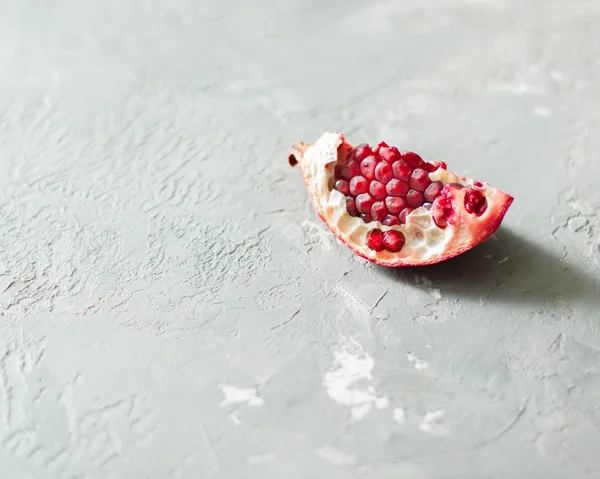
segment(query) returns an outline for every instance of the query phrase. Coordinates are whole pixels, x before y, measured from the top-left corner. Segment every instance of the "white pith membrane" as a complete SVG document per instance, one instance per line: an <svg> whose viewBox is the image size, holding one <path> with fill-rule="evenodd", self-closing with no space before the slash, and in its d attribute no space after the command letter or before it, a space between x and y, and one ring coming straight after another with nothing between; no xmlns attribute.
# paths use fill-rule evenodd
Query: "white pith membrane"
<svg viewBox="0 0 600 479"><path fill-rule="evenodd" d="M361 256L372 261L389 266L403 266L432 264L460 254L490 236L497 228L513 200L509 195L486 184L475 186L475 180L459 176L442 168L429 173L430 180L445 184L455 183L478 190L487 199L487 207L484 213L479 217L466 211L464 207L464 197L467 189L453 188L451 196L454 212L452 219L445 228L439 228L433 220L432 211L422 206L417 208L406 217L406 224L394 226L386 226L376 220L366 223L359 217L352 217L346 210L346 196L333 188L335 169L335 165L343 163L352 146L345 141L341 133L324 133L313 145L303 145L297 148L294 155L299 164L315 208L318 214L333 232L348 246ZM406 241L400 252L376 251L367 246L368 233L376 229L383 231L394 230L402 232Z"/></svg>

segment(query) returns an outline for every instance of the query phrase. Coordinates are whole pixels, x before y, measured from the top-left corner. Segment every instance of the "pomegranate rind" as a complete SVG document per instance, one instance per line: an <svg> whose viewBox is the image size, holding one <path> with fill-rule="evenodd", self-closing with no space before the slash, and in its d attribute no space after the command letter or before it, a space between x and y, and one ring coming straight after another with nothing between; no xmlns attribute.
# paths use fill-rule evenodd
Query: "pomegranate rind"
<svg viewBox="0 0 600 479"><path fill-rule="evenodd" d="M340 240L357 255L377 264L390 267L420 266L438 263L461 254L490 237L498 229L514 198L498 189L469 178L447 171L440 162L437 169L429 174L430 181L441 181L444 185L455 184L478 190L486 199L488 206L480 217L467 212L464 207L466 188L445 187L445 197L451 201L454 211L445 228L439 227L433 219L432 211L423 207L417 208L406 217L406 224L389 226L376 221L365 223L360 218L352 216L346 211L346 196L333 188L336 166L343 164L353 146L346 141L343 134L326 132L314 144L298 144L290 157L290 165L298 164L317 215ZM376 251L367 246L367 236L374 228L382 231L395 230L402 232L407 240L400 252Z"/></svg>

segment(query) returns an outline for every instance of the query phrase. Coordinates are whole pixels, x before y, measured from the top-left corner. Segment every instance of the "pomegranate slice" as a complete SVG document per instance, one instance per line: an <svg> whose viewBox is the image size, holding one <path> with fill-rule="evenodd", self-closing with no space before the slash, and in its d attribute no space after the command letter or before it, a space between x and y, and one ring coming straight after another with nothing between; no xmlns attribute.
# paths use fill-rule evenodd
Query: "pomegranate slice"
<svg viewBox="0 0 600 479"><path fill-rule="evenodd" d="M354 147L346 141L342 133L325 133L313 144L299 143L288 158L291 166L299 165L314 206L318 215L338 238L358 255L377 264L394 267L434 264L461 254L490 237L498 228L513 200L511 196L493 187L448 171L444 162L426 162L414 152L403 152L384 143L371 147L365 144Z"/></svg>

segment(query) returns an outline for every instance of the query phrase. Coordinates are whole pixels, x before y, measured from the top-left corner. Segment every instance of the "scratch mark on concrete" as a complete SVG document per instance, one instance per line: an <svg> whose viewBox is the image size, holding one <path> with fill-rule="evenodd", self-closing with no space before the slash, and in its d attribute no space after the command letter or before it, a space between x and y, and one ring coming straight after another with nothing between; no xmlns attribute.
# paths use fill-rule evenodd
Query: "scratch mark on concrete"
<svg viewBox="0 0 600 479"><path fill-rule="evenodd" d="M550 351L555 351L561 349L564 341L564 337L562 333L561 332L549 346L548 349Z"/></svg>
<svg viewBox="0 0 600 479"><path fill-rule="evenodd" d="M370 307L369 313L371 314L388 292L387 288L379 297L375 302L371 308Z"/></svg>
<svg viewBox="0 0 600 479"><path fill-rule="evenodd" d="M523 416L525 414L529 400L527 397L524 402L520 408L514 416L510 419L508 423L504 426L493 436L486 440L480 442L471 447L475 449L486 446L493 443L498 440L511 430Z"/></svg>
<svg viewBox="0 0 600 479"><path fill-rule="evenodd" d="M274 330L278 328L282 327L286 325L290 322L298 315L301 310L301 309L296 310L291 317L285 321L282 322L270 328L270 330Z"/></svg>

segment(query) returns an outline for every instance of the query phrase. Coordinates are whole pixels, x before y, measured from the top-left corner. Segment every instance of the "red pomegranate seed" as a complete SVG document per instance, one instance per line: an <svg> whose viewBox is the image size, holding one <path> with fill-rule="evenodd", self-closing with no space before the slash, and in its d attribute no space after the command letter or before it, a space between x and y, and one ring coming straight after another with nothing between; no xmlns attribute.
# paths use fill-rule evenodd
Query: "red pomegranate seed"
<svg viewBox="0 0 600 479"><path fill-rule="evenodd" d="M392 179L386 186L386 190L389 195L397 197L405 196L409 189L408 184L400 180L396 179Z"/></svg>
<svg viewBox="0 0 600 479"><path fill-rule="evenodd" d="M369 194L365 193L357 196L356 200L356 204L357 210L361 213L366 214L370 213L372 207L375 201L373 199Z"/></svg>
<svg viewBox="0 0 600 479"><path fill-rule="evenodd" d="M347 196L349 195L350 191L349 183L347 181L343 180L339 180L335 182L334 188L344 195Z"/></svg>
<svg viewBox="0 0 600 479"><path fill-rule="evenodd" d="M361 174L366 178L370 180L374 179L375 175L375 169L377 165L377 158L372 155L366 158L361 162L360 166Z"/></svg>
<svg viewBox="0 0 600 479"><path fill-rule="evenodd" d="M354 161L349 161L341 167L340 174L341 178L350 181L354 177L360 174L360 166L358 162Z"/></svg>
<svg viewBox="0 0 600 479"><path fill-rule="evenodd" d="M410 179L410 187L415 190L422 192L426 190L430 183L431 183L427 172L420 168L416 168L413 172Z"/></svg>
<svg viewBox="0 0 600 479"><path fill-rule="evenodd" d="M429 173L435 171L437 168L438 167L433 164L428 162L424 162L421 164L421 168L425 170L425 171Z"/></svg>
<svg viewBox="0 0 600 479"><path fill-rule="evenodd" d="M380 162L375 169L375 178L380 182L386 184L393 178L393 173L391 165L385 162Z"/></svg>
<svg viewBox="0 0 600 479"><path fill-rule="evenodd" d="M350 180L349 187L349 191L352 196L357 196L368 191L369 186L369 182L365 178L361 176L356 176Z"/></svg>
<svg viewBox="0 0 600 479"><path fill-rule="evenodd" d="M407 202L404 198L396 197L387 197L385 201L386 206L389 212L394 215L398 214L407 206Z"/></svg>
<svg viewBox="0 0 600 479"><path fill-rule="evenodd" d="M464 205L467 212L475 215L480 216L484 213L487 208L487 200L480 191L467 188L464 199Z"/></svg>
<svg viewBox="0 0 600 479"><path fill-rule="evenodd" d="M407 203L412 207L417 207L422 205L423 201L423 197L422 193L413 189L412 189L410 190L409 190L406 196Z"/></svg>
<svg viewBox="0 0 600 479"><path fill-rule="evenodd" d="M402 154L402 158L409 164L414 168L420 167L424 162L422 158L417 154L413 152L405 152Z"/></svg>
<svg viewBox="0 0 600 479"><path fill-rule="evenodd" d="M448 196L445 196L443 192L442 195L435 200L432 207L432 213L433 219L437 226L441 228L445 228L452 217L454 212L454 208L452 202Z"/></svg>
<svg viewBox="0 0 600 479"><path fill-rule="evenodd" d="M383 141L379 143L379 144L372 148L373 153L378 154L381 148L387 148L389 145Z"/></svg>
<svg viewBox="0 0 600 479"><path fill-rule="evenodd" d="M384 184L377 181L373 181L370 185L369 190L370 193L373 198L377 200L381 200L385 199L386 195L386 187Z"/></svg>
<svg viewBox="0 0 600 479"><path fill-rule="evenodd" d="M348 160L354 160L359 163L365 158L370 155L372 155L372 150L368 144L360 144L353 148L350 152L348 156Z"/></svg>
<svg viewBox="0 0 600 479"><path fill-rule="evenodd" d="M443 210L438 210L434 209L433 214L433 220L436 225L440 228L446 228L446 227L448 223L445 217L444 218Z"/></svg>
<svg viewBox="0 0 600 479"><path fill-rule="evenodd" d="M394 162L392 166L393 173L394 177L400 180L407 182L409 181L413 169L406 161L402 160L397 160L399 161Z"/></svg>
<svg viewBox="0 0 600 479"><path fill-rule="evenodd" d="M424 192L424 197L425 201L429 202L433 202L440 194L444 185L441 182L437 181L432 183L428 186Z"/></svg>
<svg viewBox="0 0 600 479"><path fill-rule="evenodd" d="M395 216L389 215L384 219L383 224L387 226L391 226L400 225L400 220Z"/></svg>
<svg viewBox="0 0 600 479"><path fill-rule="evenodd" d="M425 162L422 164L422 168L429 172L431 172L435 171L440 168L445 169L447 169L447 166L445 162L439 161L433 161L431 162Z"/></svg>
<svg viewBox="0 0 600 479"><path fill-rule="evenodd" d="M360 215L362 220L366 223L369 223L373 221L373 219L371 215L369 214L363 214L361 215Z"/></svg>
<svg viewBox="0 0 600 479"><path fill-rule="evenodd" d="M385 219L388 213L387 209L383 202L375 202L372 207L371 210L371 216L372 216L374 220L381 222Z"/></svg>
<svg viewBox="0 0 600 479"><path fill-rule="evenodd" d="M413 210L414 212L414 208L408 207L407 206L399 215L399 219L402 225L406 223L406 218Z"/></svg>
<svg viewBox="0 0 600 479"><path fill-rule="evenodd" d="M369 232L367 236L367 246L372 250L376 251L380 251L384 248L383 239L383 235L382 231L378 229L374 229Z"/></svg>
<svg viewBox="0 0 600 479"><path fill-rule="evenodd" d="M352 216L358 216L358 209L357 211L355 200L352 198L347 198L346 201L346 208L348 213Z"/></svg>
<svg viewBox="0 0 600 479"><path fill-rule="evenodd" d="M481 182L475 180L474 182L473 180L473 185L476 187L480 188L484 186L483 185Z"/></svg>
<svg viewBox="0 0 600 479"><path fill-rule="evenodd" d="M383 245L386 250L390 252L397 252L401 250L405 243L405 238L402 232L394 230L387 230L383 235Z"/></svg>
<svg viewBox="0 0 600 479"><path fill-rule="evenodd" d="M384 147L379 150L379 154L383 159L385 161L391 164L401 158L401 155L399 151L396 147Z"/></svg>

